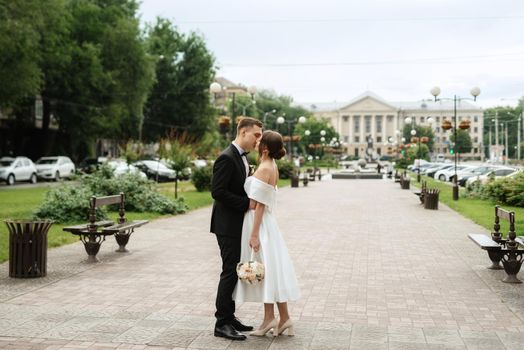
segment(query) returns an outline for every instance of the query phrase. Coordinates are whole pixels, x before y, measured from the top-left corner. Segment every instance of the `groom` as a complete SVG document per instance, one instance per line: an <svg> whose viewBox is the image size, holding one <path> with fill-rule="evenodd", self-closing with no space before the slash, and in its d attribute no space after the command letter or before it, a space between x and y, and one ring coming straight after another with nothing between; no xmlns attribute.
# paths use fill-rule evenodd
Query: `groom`
<svg viewBox="0 0 524 350"><path fill-rule="evenodd" d="M222 270L216 298L216 321L214 335L234 340L245 340L246 336L239 332L246 331L251 331L253 327L244 325L235 316L235 303L231 298L238 279L236 272L236 266L240 260L241 248L241 239L243 220L246 210L254 208L255 202L248 198L244 190L244 183L249 173L249 166L246 153L255 149L257 141L261 138L263 124L257 119L245 117L237 124L237 136L230 146L221 153L214 164L211 192L214 200L210 231L216 235L222 259Z"/></svg>

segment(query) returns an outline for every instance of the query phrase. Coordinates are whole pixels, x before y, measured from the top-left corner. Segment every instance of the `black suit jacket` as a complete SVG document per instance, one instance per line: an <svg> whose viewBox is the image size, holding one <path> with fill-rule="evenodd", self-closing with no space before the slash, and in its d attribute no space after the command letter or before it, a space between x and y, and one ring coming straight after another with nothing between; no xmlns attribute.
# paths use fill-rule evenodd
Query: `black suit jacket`
<svg viewBox="0 0 524 350"><path fill-rule="evenodd" d="M210 231L216 235L237 238L241 238L243 220L245 212L249 209L249 199L244 189L244 183L247 175L243 161L237 149L232 144L222 152L214 163L211 193L214 200L211 221Z"/></svg>

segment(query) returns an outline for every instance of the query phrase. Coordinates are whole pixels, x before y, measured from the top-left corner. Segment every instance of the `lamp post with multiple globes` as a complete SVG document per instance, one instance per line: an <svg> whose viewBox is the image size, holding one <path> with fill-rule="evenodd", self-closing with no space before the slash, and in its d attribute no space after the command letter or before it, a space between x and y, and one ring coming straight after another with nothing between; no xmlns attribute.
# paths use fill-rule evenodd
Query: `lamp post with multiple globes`
<svg viewBox="0 0 524 350"><path fill-rule="evenodd" d="M453 150L454 160L453 192L453 200L459 200L459 191L457 179L457 129L465 130L469 129L470 125L470 120L463 120L457 125L457 102L464 100L471 100L476 101L477 96L479 96L481 91L477 86L471 89L470 93L474 98L461 98L456 95L452 98L439 98L440 93L441 91L439 87L434 87L429 91L434 97L435 102L443 100L452 100L454 104L454 108L453 123L448 120L443 120L441 126L443 130L448 130L453 129L454 141L454 146L450 149Z"/></svg>

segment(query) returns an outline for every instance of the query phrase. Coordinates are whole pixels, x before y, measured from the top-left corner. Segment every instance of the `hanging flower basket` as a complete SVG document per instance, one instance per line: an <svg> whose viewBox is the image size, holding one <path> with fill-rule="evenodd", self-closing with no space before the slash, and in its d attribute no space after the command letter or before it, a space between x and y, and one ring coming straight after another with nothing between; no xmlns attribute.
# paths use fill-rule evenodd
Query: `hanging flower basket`
<svg viewBox="0 0 524 350"><path fill-rule="evenodd" d="M419 138L417 137L412 137L411 139L411 143L418 143Z"/></svg>
<svg viewBox="0 0 524 350"><path fill-rule="evenodd" d="M237 124L239 124L242 119L246 118L246 116L240 115L241 116L237 116L235 122Z"/></svg>
<svg viewBox="0 0 524 350"><path fill-rule="evenodd" d="M468 120L463 120L465 121L461 121L459 125L459 128L463 130L466 130L470 128L470 121Z"/></svg>
<svg viewBox="0 0 524 350"><path fill-rule="evenodd" d="M423 137L421 137L421 142L424 143L428 143L429 141L429 137L425 136Z"/></svg>
<svg viewBox="0 0 524 350"><path fill-rule="evenodd" d="M450 121L446 120L444 121L443 121L441 126L443 130L448 130L452 128L452 125Z"/></svg>
<svg viewBox="0 0 524 350"><path fill-rule="evenodd" d="M230 118L227 116L220 116L218 120L219 125L223 125L228 126L230 123Z"/></svg>

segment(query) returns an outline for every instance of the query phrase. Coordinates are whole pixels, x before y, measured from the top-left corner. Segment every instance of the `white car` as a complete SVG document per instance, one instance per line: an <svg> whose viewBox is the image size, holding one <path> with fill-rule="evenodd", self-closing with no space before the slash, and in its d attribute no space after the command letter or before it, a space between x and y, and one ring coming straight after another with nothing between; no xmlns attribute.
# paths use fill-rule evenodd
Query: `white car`
<svg viewBox="0 0 524 350"><path fill-rule="evenodd" d="M53 156L51 157L42 157L38 159L35 165L37 170L37 177L44 179L52 179L58 181L62 178L70 178L75 172L75 166L69 157L61 156Z"/></svg>
<svg viewBox="0 0 524 350"><path fill-rule="evenodd" d="M32 162L29 158L25 157L2 157L0 160L0 180L4 180L8 185L14 185L16 181L28 181L34 184L37 182L37 170Z"/></svg>
<svg viewBox="0 0 524 350"><path fill-rule="evenodd" d="M444 182L451 181L453 176L455 175L455 168L453 165L452 167L445 169L439 171L435 173L434 178ZM462 171L472 168L471 166L465 165L457 165L456 169L457 173L457 174Z"/></svg>
<svg viewBox="0 0 524 350"><path fill-rule="evenodd" d="M196 160L192 160L191 162L195 168L199 168L206 167L207 165L207 161L204 159L194 159Z"/></svg>
<svg viewBox="0 0 524 350"><path fill-rule="evenodd" d="M137 173L141 178L146 179L148 179L147 178L146 174L133 165L128 164L124 161L120 161L116 160L118 161L108 161L107 163L113 170L115 176L117 177L127 173Z"/></svg>
<svg viewBox="0 0 524 350"><path fill-rule="evenodd" d="M503 177L512 176L521 171L519 170L514 168L506 167L499 167L491 171L486 174L472 177L467 179L466 183L466 187L467 185L471 185L477 182L484 184L488 182L490 178L498 179Z"/></svg>

